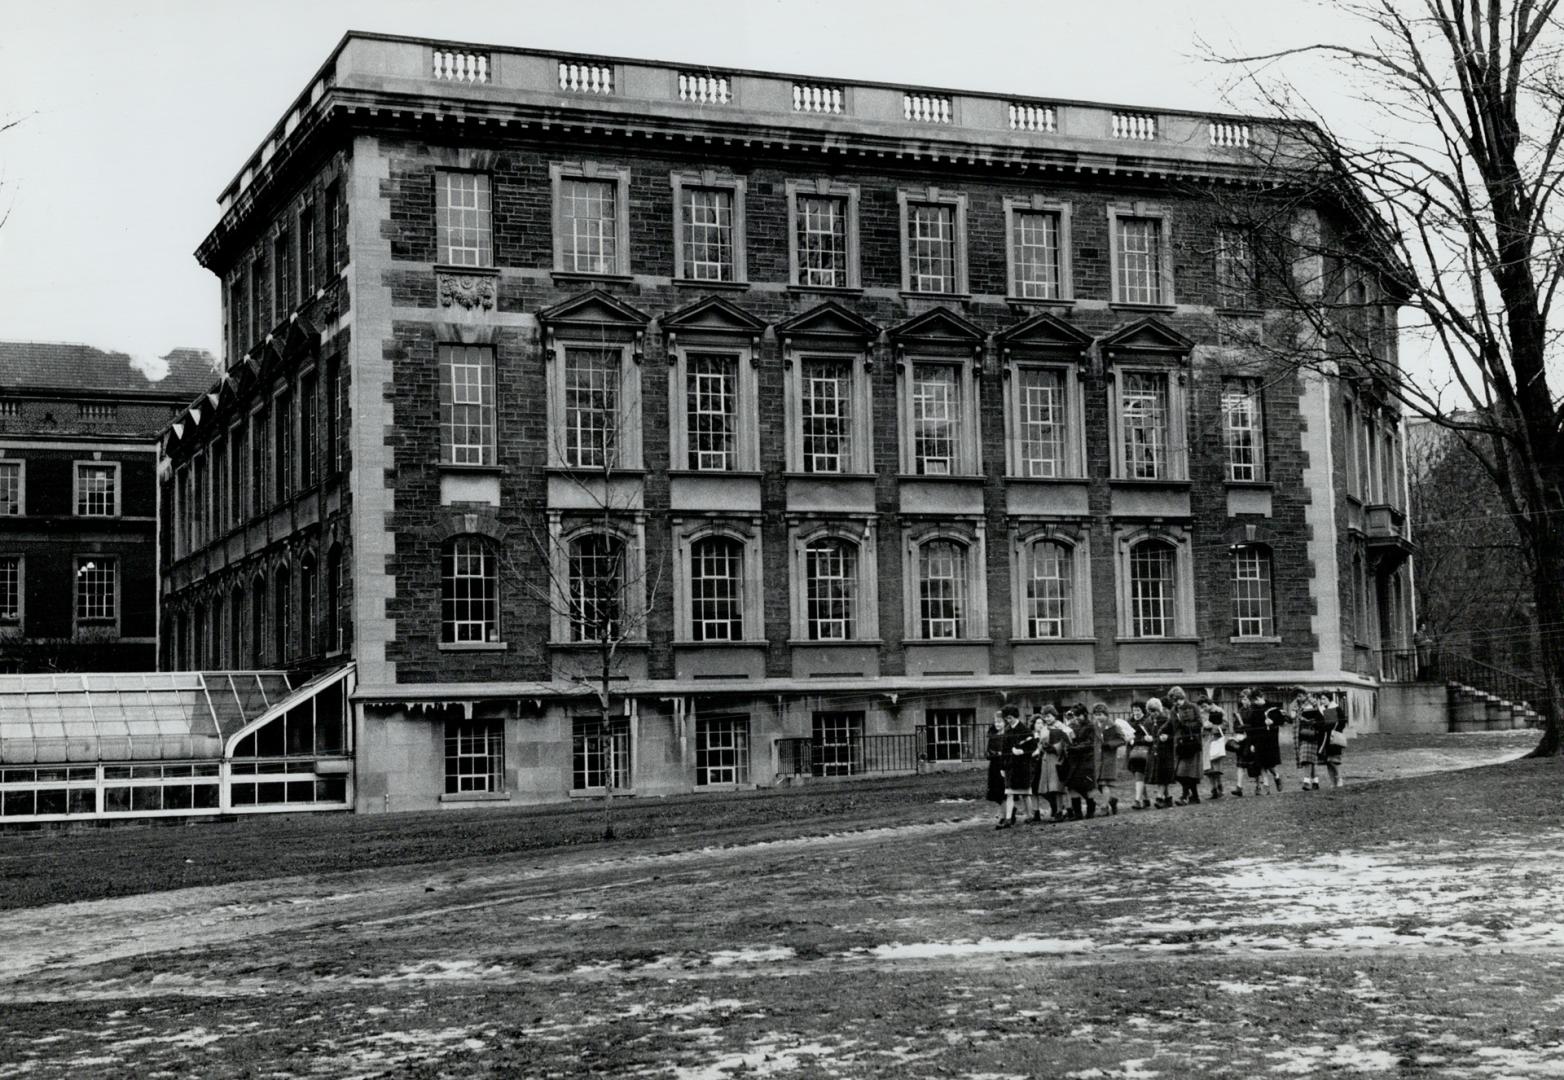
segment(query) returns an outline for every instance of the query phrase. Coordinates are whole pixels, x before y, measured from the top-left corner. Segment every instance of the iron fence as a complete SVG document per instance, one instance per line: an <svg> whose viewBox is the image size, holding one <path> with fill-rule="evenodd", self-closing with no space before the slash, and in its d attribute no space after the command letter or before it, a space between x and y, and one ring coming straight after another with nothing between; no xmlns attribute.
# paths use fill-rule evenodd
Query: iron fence
<svg viewBox="0 0 1564 1080"><path fill-rule="evenodd" d="M801 776L850 776L919 771L920 764L916 734L888 734L853 735L836 738L799 737L776 739L778 770L780 775Z"/></svg>

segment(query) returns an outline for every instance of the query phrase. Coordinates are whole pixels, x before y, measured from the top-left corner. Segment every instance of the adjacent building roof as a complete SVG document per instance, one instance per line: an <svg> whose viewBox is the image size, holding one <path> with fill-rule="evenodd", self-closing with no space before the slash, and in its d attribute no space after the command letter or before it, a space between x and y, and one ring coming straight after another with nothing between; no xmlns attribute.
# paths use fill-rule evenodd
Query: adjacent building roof
<svg viewBox="0 0 1564 1080"><path fill-rule="evenodd" d="M9 390L61 391L77 397L84 394L112 396L159 395L182 403L210 389L217 376L214 360L207 351L190 348L176 348L163 358L169 367L164 378L154 381L132 365L131 356L122 352L108 352L83 344L44 342L0 341L0 395Z"/></svg>

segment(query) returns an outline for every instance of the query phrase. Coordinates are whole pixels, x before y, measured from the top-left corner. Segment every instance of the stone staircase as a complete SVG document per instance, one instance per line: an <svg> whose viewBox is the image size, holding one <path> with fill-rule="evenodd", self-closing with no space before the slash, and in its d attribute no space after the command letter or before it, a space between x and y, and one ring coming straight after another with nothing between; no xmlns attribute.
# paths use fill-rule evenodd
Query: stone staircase
<svg viewBox="0 0 1564 1080"><path fill-rule="evenodd" d="M1380 659L1379 719L1381 730L1395 732L1475 732L1540 727L1543 722L1538 706L1547 702L1546 686L1526 674L1501 668L1462 653L1440 650L1419 659L1411 649L1384 652Z"/></svg>
<svg viewBox="0 0 1564 1080"><path fill-rule="evenodd" d="M1517 729L1541 726L1542 716L1527 701L1511 701L1496 694L1462 682L1447 680L1449 729L1453 732L1466 732Z"/></svg>

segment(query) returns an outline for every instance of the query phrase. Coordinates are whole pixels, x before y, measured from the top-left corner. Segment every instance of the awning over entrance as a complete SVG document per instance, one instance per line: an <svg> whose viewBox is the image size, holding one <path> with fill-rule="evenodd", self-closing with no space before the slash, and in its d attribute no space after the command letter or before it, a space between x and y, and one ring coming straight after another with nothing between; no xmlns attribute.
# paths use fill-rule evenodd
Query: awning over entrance
<svg viewBox="0 0 1564 1080"><path fill-rule="evenodd" d="M306 682L306 676L278 671L242 672L107 673L0 676L0 764L221 759L228 739L290 696Z"/></svg>

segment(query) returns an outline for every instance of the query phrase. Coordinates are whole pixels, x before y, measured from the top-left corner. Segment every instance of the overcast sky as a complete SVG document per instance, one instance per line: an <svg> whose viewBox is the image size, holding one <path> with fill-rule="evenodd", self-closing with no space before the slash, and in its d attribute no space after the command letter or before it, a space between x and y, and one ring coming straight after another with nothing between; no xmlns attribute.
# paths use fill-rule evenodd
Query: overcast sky
<svg viewBox="0 0 1564 1080"><path fill-rule="evenodd" d="M1256 52L1332 33L1331 17L1305 0L941 0L765 0L505 2L402 0L0 0L0 120L23 120L0 138L0 214L10 213L0 233L0 338L83 342L148 360L179 346L220 349L219 286L190 254L219 219L215 199L347 29L865 79L1193 109L1221 109L1224 72L1201 61L1200 40Z"/></svg>

